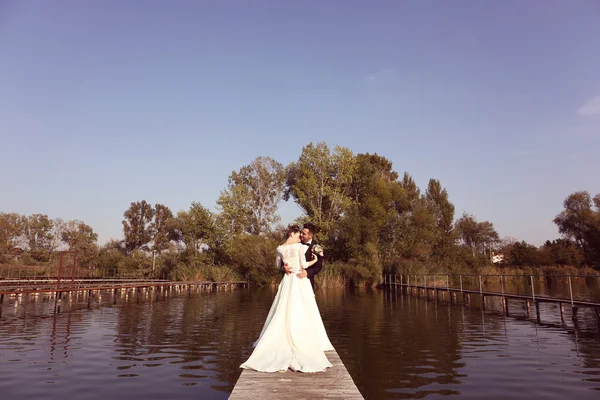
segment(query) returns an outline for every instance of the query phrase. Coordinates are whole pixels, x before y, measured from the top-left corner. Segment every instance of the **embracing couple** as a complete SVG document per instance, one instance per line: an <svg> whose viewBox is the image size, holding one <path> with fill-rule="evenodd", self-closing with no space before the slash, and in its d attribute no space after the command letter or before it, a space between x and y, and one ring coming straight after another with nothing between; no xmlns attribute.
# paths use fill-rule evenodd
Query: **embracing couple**
<svg viewBox="0 0 600 400"><path fill-rule="evenodd" d="M286 272L282 279L260 335L254 345L255 349L247 361L240 367L265 372L284 372L288 369L303 372L320 372L332 366L324 352L334 349L328 338L317 306L313 289L314 285L314 276L322 269L323 255L322 248L312 241L316 230L314 224L306 223L302 229L295 225L288 227L286 241L276 249L276 267Z"/></svg>

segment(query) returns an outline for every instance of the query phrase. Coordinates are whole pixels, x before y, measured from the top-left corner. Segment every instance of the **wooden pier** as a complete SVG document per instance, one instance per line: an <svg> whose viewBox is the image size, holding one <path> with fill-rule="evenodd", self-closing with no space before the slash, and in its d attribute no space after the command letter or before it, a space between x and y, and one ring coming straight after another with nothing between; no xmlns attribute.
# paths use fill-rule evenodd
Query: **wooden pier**
<svg viewBox="0 0 600 400"><path fill-rule="evenodd" d="M479 276L479 290L468 289L464 289L462 283L462 277L460 277L460 287L449 287L449 275L445 278L446 286L432 285L427 285L427 276L423 280L423 284L421 285L410 282L410 278L405 279L402 275L399 281L397 275L384 275L384 286L399 287L408 294L412 294L418 297L424 296L427 299L439 300L440 294L448 294L449 303L458 303L459 298L463 305L467 306L471 306L471 296L474 295L480 298L482 308L486 309L486 298L493 297L501 297L503 313L510 316L509 301L516 301L525 302L528 316L529 318L532 302L535 308L537 322L541 322L540 309L540 303L552 303L557 304L560 311L561 320L564 322L565 318L565 307L571 308L571 320L576 321L578 317L578 312L580 308L590 308L594 310L598 318L598 323L600 327L600 303L574 299L571 284L571 278L569 277L570 298L553 297L542 295L537 295L533 289L533 279L531 285L532 290L531 294L513 294L504 292L503 276L501 279L502 287L502 292L487 291L483 290L482 275ZM417 281L416 276L413 282Z"/></svg>
<svg viewBox="0 0 600 400"><path fill-rule="evenodd" d="M214 282L210 281L180 282L159 280L103 279L74 279L60 285L60 281L50 277L49 279L29 279L23 280L16 279L0 280L0 319L2 315L2 308L6 298L12 303L16 305L27 300L34 301L39 298L43 301L53 299L56 307L64 298L78 298L83 295L82 301L86 301L90 308L94 296L94 302L99 302L104 293L112 299L112 304L117 304L121 298L135 298L138 302L145 298L154 298L159 299L184 294L190 297L194 294L206 291L216 291L227 290L239 287L247 287L248 283L243 281Z"/></svg>
<svg viewBox="0 0 600 400"><path fill-rule="evenodd" d="M333 366L324 372L310 373L294 372L290 370L284 373L267 373L244 369L241 374L229 398L234 400L249 399L265 400L272 399L292 399L296 400L309 399L363 399L363 398L336 351L325 352Z"/></svg>

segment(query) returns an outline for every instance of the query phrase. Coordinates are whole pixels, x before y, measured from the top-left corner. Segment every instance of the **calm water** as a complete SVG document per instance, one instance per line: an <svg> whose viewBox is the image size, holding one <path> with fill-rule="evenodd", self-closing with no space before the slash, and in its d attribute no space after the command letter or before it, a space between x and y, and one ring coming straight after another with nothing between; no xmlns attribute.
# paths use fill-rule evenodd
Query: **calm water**
<svg viewBox="0 0 600 400"><path fill-rule="evenodd" d="M18 396L22 399L131 399L227 399L241 371L238 367L249 355L251 343L258 335L274 294L273 290L250 290L204 293L188 298L184 295L159 300L151 299L119 298L115 306L107 292L102 299L94 298L89 307L84 297L64 301L58 313L53 313L54 301L27 301L14 305L5 299L0 320L0 397ZM600 398L600 338L595 315L582 309L579 323L575 328L570 320L563 326L557 309L549 305L542 307L542 325L527 318L525 307L513 304L509 318L492 309L486 311L402 296L397 292L370 290L319 290L317 298L331 340L363 395L368 399L436 398L451 395L474 399L529 399Z"/></svg>

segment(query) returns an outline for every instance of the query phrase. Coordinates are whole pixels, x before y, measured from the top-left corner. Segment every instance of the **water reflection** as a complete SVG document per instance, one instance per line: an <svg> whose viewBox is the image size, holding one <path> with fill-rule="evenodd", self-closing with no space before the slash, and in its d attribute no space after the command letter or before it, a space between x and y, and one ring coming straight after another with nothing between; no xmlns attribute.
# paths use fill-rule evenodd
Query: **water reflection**
<svg viewBox="0 0 600 400"><path fill-rule="evenodd" d="M242 371L238 367L251 354L251 344L258 336L274 295L274 289L249 290L166 297L155 293L114 297L107 292L91 299L83 295L64 300L56 306L55 299L22 300L18 305L4 303L0 327L0 393L34 399L74 397L80 399L109 396L115 399L133 397L226 399ZM368 399L417 398L456 395L466 398L544 398L557 399L572 396L579 398L597 398L600 385L600 341L594 315L580 317L580 325L564 324L557 309L543 308L542 324L527 316L524 305L511 304L511 317L503 316L501 304L491 303L486 310L402 295L397 291L320 289L317 293L317 299L330 338L361 392Z"/></svg>

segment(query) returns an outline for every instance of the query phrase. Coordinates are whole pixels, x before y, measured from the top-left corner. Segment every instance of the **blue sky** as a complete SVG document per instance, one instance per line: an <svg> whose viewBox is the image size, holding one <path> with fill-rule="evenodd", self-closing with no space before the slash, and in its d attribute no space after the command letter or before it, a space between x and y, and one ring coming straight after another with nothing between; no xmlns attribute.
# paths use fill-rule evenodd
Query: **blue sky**
<svg viewBox="0 0 600 400"><path fill-rule="evenodd" d="M409 172L423 190L431 177L439 179L456 207L457 216L465 212L493 222L501 237L509 236L538 245L559 235L552 221L566 196L576 190L600 191L600 4L595 0L561 1L375 1L75 1L29 2L0 0L0 212L43 213L55 218L84 220L98 232L101 242L122 236L121 216L131 201L160 202L176 212L197 201L212 210L230 174L259 156L270 156L285 164L297 160L304 144L322 142L348 147L355 153L377 153L390 159L398 173ZM300 210L288 202L280 210L284 223L294 219Z"/></svg>

